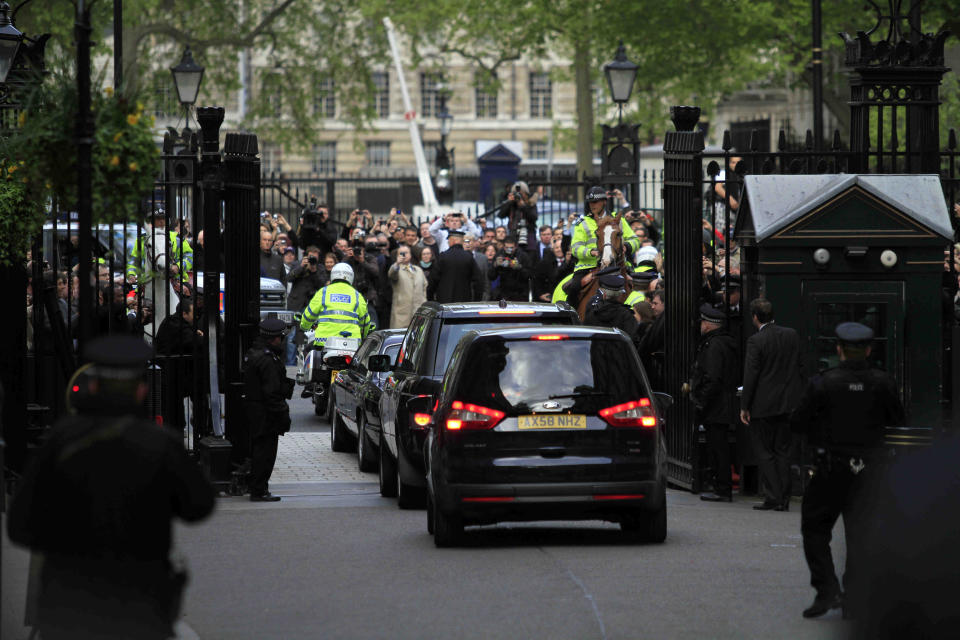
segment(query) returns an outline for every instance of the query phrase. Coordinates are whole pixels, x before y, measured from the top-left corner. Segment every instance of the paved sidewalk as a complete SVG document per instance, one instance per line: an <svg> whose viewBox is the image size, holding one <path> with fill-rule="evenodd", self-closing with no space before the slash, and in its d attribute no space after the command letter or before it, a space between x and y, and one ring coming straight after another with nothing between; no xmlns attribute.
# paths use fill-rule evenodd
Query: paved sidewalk
<svg viewBox="0 0 960 640"><path fill-rule="evenodd" d="M336 453L331 450L329 429L321 431L303 432L291 431L279 438L278 457L269 483L282 484L304 482L369 482L376 481L376 474L359 472L356 453Z"/></svg>

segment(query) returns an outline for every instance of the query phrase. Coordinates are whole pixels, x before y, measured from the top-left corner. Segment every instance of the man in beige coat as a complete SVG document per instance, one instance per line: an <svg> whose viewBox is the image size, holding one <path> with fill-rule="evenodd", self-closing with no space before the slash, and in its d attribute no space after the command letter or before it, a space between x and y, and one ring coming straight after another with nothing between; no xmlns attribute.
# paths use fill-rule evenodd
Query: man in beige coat
<svg viewBox="0 0 960 640"><path fill-rule="evenodd" d="M397 260L389 269L388 274L392 287L393 294L390 324L390 328L403 328L407 327L414 313L422 303L426 301L427 281L422 269L418 266L411 263L411 248L403 243L397 250Z"/></svg>

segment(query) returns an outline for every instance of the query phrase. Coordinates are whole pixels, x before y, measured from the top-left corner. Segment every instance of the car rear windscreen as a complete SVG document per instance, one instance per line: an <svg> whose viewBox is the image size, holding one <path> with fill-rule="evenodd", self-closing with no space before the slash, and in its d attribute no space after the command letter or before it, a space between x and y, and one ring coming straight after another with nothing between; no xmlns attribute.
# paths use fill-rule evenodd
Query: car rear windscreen
<svg viewBox="0 0 960 640"><path fill-rule="evenodd" d="M639 369L627 343L612 337L606 338L550 340L509 340L484 338L474 343L465 356L456 394L457 399L515 414L532 410L540 403L555 400L576 412L595 413L603 408L645 397L644 386Z"/></svg>
<svg viewBox="0 0 960 640"><path fill-rule="evenodd" d="M506 317L502 319L478 321L469 319L464 320L454 319L448 319L444 321L440 331L434 367L434 375L440 376L444 374L454 349L463 335L467 332L473 330L481 330L512 326L522 326L571 325L571 320L567 317L554 317L537 317L527 320L516 317Z"/></svg>

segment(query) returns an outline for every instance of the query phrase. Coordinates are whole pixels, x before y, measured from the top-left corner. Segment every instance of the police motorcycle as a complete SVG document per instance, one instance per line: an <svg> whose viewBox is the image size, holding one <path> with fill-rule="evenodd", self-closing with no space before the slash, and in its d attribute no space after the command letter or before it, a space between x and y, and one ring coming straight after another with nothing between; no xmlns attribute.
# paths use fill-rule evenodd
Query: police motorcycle
<svg viewBox="0 0 960 640"><path fill-rule="evenodd" d="M324 346L320 349L308 349L315 339L314 330L306 331L306 340L300 348L298 363L303 363L296 376L297 383L304 386L301 397L310 398L314 406L314 413L318 416L326 415L330 417L333 406L331 399L332 384L338 372L350 365L356 352L360 348L361 338L349 337L349 332L344 331L339 335L326 338Z"/></svg>

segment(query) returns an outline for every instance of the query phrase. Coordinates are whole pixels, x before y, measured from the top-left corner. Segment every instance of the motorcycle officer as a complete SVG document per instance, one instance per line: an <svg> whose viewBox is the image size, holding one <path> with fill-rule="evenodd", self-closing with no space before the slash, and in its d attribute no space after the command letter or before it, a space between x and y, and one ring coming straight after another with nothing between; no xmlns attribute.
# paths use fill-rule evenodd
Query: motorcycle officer
<svg viewBox="0 0 960 640"><path fill-rule="evenodd" d="M313 349L322 349L328 337L340 335L346 330L348 337L364 338L376 328L368 313L366 299L353 287L354 275L353 269L347 263L337 263L330 272L331 282L316 292L304 311L301 319L300 328L305 331L316 324Z"/></svg>

